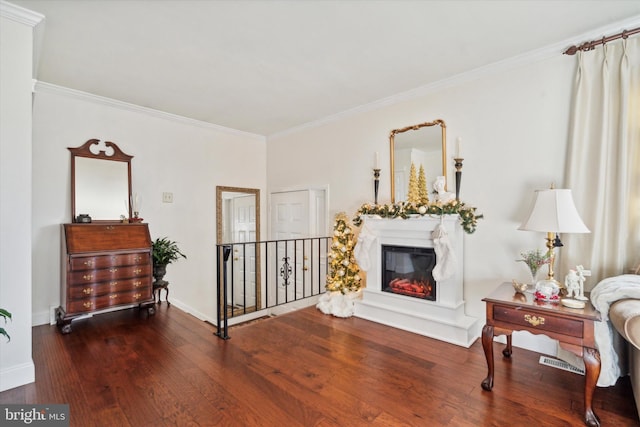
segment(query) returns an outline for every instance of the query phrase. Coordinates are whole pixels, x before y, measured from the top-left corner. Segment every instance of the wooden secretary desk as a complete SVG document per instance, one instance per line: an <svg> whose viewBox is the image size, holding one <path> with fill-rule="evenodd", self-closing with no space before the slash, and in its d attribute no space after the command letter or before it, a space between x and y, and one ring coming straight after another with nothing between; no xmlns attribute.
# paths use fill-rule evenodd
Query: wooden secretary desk
<svg viewBox="0 0 640 427"><path fill-rule="evenodd" d="M128 222L131 217L131 185L130 156L125 154L113 143L105 142L102 151L98 140L92 139L79 148L69 148L72 156L71 169L73 223L62 224L61 231L62 254L60 307L56 311L56 322L62 333L70 333L73 319L115 309L136 306L146 308L149 314L155 313L152 285L152 243L148 225L140 222ZM127 222L116 219L123 206L127 208Z"/></svg>
<svg viewBox="0 0 640 427"><path fill-rule="evenodd" d="M71 333L71 322L74 318L102 310L134 304L153 305L151 241L147 224L63 224L62 233L63 252L62 265L61 303L56 316L58 325L63 333ZM152 306L147 308L152 315L154 310Z"/></svg>

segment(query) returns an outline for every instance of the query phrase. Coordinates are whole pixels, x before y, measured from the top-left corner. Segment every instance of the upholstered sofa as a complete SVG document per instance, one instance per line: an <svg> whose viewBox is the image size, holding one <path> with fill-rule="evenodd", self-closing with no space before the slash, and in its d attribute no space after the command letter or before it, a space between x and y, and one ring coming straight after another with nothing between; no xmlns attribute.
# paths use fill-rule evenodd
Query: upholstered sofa
<svg viewBox="0 0 640 427"><path fill-rule="evenodd" d="M603 322L595 322L594 328L595 340L600 354L601 364L601 371L597 383L598 387L607 387L615 385L620 378L629 374L637 409L640 415L640 273L640 266L628 274L602 279L590 292L590 299L593 306L600 312ZM557 357L577 367L584 368L584 362L571 353L559 347Z"/></svg>
<svg viewBox="0 0 640 427"><path fill-rule="evenodd" d="M615 329L625 341L626 354L620 354L621 364L629 373L635 400L638 411L640 414L640 299L628 298L619 300L611 304L609 311L609 318L612 325Z"/></svg>

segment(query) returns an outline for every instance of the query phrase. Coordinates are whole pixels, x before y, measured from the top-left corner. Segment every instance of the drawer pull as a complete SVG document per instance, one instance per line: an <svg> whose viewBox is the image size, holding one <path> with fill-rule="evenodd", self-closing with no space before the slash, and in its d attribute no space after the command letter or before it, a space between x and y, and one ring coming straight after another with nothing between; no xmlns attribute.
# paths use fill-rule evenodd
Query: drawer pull
<svg viewBox="0 0 640 427"><path fill-rule="evenodd" d="M135 274L140 274L142 271L142 269L134 269L133 272Z"/></svg>
<svg viewBox="0 0 640 427"><path fill-rule="evenodd" d="M142 294L138 293L134 295L134 299L136 299L136 300L141 298Z"/></svg>
<svg viewBox="0 0 640 427"><path fill-rule="evenodd" d="M84 280L91 281L89 280L93 280L93 275L91 274L87 274L82 276Z"/></svg>
<svg viewBox="0 0 640 427"><path fill-rule="evenodd" d="M134 262L136 262L136 263L141 261L142 259L142 257L140 256L135 256L134 258Z"/></svg>
<svg viewBox="0 0 640 427"><path fill-rule="evenodd" d="M94 260L87 260L86 262L85 260L83 264L86 266L89 266L90 267L94 266Z"/></svg>
<svg viewBox="0 0 640 427"><path fill-rule="evenodd" d="M93 288L86 288L82 290L85 295L88 295L92 293L93 292Z"/></svg>
<svg viewBox="0 0 640 427"><path fill-rule="evenodd" d="M136 287L137 287L141 286L142 282L140 281L135 281L134 283L133 281L133 286Z"/></svg>
<svg viewBox="0 0 640 427"><path fill-rule="evenodd" d="M115 299L118 298L118 294L113 294L109 295L110 300L111 299Z"/></svg>
<svg viewBox="0 0 640 427"><path fill-rule="evenodd" d="M118 283L117 281L110 282L110 287L116 287Z"/></svg>
<svg viewBox="0 0 640 427"><path fill-rule="evenodd" d="M105 227L107 231L108 230L109 231L114 230L114 226L109 225Z"/></svg>
<svg viewBox="0 0 640 427"><path fill-rule="evenodd" d="M114 273L118 271L118 269L116 268L112 268L108 270L112 273Z"/></svg>
<svg viewBox="0 0 640 427"><path fill-rule="evenodd" d="M93 306L93 302L86 302L82 304L84 305L83 306L86 308L91 308Z"/></svg>
<svg viewBox="0 0 640 427"><path fill-rule="evenodd" d="M530 316L532 315L527 314L524 316L524 320L530 324L535 327L535 326L544 325L545 321L544 317Z"/></svg>

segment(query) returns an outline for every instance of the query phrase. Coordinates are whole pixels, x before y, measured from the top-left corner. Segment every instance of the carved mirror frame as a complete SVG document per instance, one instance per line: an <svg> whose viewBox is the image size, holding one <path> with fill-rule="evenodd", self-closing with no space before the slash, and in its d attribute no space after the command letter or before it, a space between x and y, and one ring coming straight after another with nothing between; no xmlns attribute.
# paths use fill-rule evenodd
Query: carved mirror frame
<svg viewBox="0 0 640 427"><path fill-rule="evenodd" d="M390 145L390 168L391 190L391 202L396 203L395 196L396 191L395 184L395 174L396 170L395 163L395 141L396 135L410 131L416 131L426 127L439 126L441 127L441 154L442 170L440 175L447 177L446 162L446 123L441 119L436 119L436 120L406 127L392 130L389 135Z"/></svg>
<svg viewBox="0 0 640 427"><path fill-rule="evenodd" d="M131 169L131 160L133 156L124 153L114 142L104 141L104 150L100 146L100 140L96 139L90 139L81 146L73 148L67 147L71 154L71 202L72 222L77 222L77 215L86 213L90 215L92 212L77 212L77 206L83 204L78 202L77 197L81 191L78 191L78 184L88 177L78 176L78 168L76 163L78 158L84 158L94 160L97 162L121 162L126 164L126 168L127 194L122 195L122 200L113 200L128 214L128 218L132 218L132 208L130 203L132 192ZM98 179L103 186L96 186L95 193L98 195L109 193L109 184L114 183L107 177L101 177L107 179ZM96 217L92 222L120 222L120 218L100 218ZM119 176L118 180L124 180L126 177ZM100 165L100 163L94 163L94 167ZM117 174L122 174L118 170Z"/></svg>

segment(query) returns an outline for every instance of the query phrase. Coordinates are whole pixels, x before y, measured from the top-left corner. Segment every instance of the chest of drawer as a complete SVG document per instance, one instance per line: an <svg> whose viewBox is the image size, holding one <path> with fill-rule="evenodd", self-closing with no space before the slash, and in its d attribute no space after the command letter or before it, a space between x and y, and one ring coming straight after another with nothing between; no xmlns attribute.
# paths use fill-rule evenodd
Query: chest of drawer
<svg viewBox="0 0 640 427"><path fill-rule="evenodd" d="M94 270L74 271L69 276L69 282L70 286L89 284L99 282L114 281L134 278L147 277L151 275L151 266L147 264L146 265L120 266L111 267L103 269Z"/></svg>
<svg viewBox="0 0 640 427"><path fill-rule="evenodd" d="M133 291L151 287L151 277L142 277L144 278L122 279L116 279L105 282L101 282L82 285L69 286L68 291L68 297L73 300L90 298L105 295L111 293Z"/></svg>
<svg viewBox="0 0 640 427"><path fill-rule="evenodd" d="M582 338L584 334L584 322L579 319L570 319L561 317L543 312L532 311L522 308L495 305L493 308L493 320L523 327L528 330L538 330L542 333L549 332L566 335L578 338Z"/></svg>
<svg viewBox="0 0 640 427"><path fill-rule="evenodd" d="M150 264L150 255L147 251L143 253L139 253L121 254L79 257L72 257L70 261L70 269L73 271L78 271L109 268L112 267Z"/></svg>
<svg viewBox="0 0 640 427"><path fill-rule="evenodd" d="M89 312L114 306L126 304L134 304L151 299L151 288L144 288L144 289L125 292L115 292L100 296L73 301L68 301L68 307L70 312L77 313Z"/></svg>

